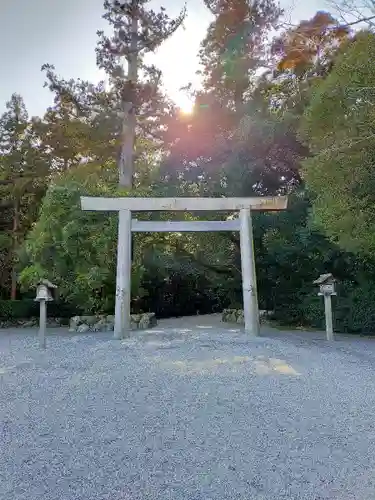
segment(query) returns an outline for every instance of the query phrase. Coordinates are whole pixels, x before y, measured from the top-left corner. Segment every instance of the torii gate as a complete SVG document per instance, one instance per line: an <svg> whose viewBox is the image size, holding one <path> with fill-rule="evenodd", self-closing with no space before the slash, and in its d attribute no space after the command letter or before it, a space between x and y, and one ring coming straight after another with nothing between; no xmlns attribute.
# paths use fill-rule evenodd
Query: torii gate
<svg viewBox="0 0 375 500"><path fill-rule="evenodd" d="M256 275L254 255L252 220L251 210L283 210L287 208L287 196L277 197L229 198L123 198L81 197L81 204L82 210L96 211L119 211L116 289L115 322L114 333L115 338L120 339L130 334L131 267L131 232L188 232L217 231L240 231L241 260L245 332L250 335L259 336L259 315L256 282ZM144 221L132 220L131 212L144 212L155 211L239 211L239 218L233 220L217 221Z"/></svg>

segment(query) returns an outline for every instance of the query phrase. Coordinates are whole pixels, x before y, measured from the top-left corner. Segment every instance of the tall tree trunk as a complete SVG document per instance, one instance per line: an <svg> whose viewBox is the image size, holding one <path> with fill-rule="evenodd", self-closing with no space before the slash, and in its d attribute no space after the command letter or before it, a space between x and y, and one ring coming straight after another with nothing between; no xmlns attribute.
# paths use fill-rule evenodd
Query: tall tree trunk
<svg viewBox="0 0 375 500"><path fill-rule="evenodd" d="M244 90L242 86L238 85L236 85L236 87L234 91L234 96L235 112L239 120L243 117L243 107L244 99L243 94L244 96Z"/></svg>
<svg viewBox="0 0 375 500"><path fill-rule="evenodd" d="M17 292L17 275L15 267L16 267L16 259L15 257L18 246L18 236L20 217L20 206L19 199L16 198L14 204L13 224L12 233L12 250L13 254L12 259L13 261L11 285L11 300L16 300Z"/></svg>
<svg viewBox="0 0 375 500"><path fill-rule="evenodd" d="M134 150L135 144L136 122L135 95L138 73L138 0L132 0L132 12L131 35L130 52L128 58L128 82L123 97L123 108L124 114L122 132L122 142L118 161L119 183L120 187L132 187L133 182L134 162Z"/></svg>

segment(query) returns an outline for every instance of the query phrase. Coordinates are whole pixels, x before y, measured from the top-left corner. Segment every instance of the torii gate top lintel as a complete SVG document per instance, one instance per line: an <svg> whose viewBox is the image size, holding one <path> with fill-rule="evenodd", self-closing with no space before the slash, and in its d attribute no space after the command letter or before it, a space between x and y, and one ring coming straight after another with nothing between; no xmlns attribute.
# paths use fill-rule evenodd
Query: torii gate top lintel
<svg viewBox="0 0 375 500"><path fill-rule="evenodd" d="M270 210L274 211L287 209L288 196L279 196L277 197L259 197L237 198L218 198L200 197L152 198L138 197L140 198L120 197L114 198L92 197L81 197L81 206L83 210L104 211L112 211L129 210L134 212L165 211L237 211L242 209L261 210Z"/></svg>

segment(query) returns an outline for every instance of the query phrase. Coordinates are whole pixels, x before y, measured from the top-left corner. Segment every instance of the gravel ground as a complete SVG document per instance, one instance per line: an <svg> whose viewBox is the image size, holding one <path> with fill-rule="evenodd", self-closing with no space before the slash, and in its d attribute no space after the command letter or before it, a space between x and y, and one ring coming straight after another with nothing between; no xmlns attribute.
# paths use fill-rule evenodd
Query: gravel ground
<svg viewBox="0 0 375 500"><path fill-rule="evenodd" d="M204 320L201 325L189 324L183 328L173 321L131 340L114 341L109 334L64 335L62 330L48 339L48 350L41 352L31 331L0 332L0 500L144 500L148 499L177 500L244 499L249 500L312 499L369 500L375 497L375 340L343 339L330 346L322 341L308 341L305 336L268 332L269 337L247 340L241 332L225 330Z"/></svg>

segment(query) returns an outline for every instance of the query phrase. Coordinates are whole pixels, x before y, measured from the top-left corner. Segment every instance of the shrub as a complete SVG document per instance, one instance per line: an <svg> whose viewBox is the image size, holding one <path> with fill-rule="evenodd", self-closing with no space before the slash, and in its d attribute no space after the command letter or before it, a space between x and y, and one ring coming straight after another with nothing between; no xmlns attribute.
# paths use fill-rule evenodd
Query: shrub
<svg viewBox="0 0 375 500"><path fill-rule="evenodd" d="M0 319L9 321L13 320L30 318L39 316L39 304L32 299L24 299L22 300L0 300ZM49 302L47 308L47 313L48 317L70 318L72 316L83 313L80 309L62 302Z"/></svg>
<svg viewBox="0 0 375 500"><path fill-rule="evenodd" d="M337 296L332 297L332 303L334 326L334 330L341 333L375 334L375 282L366 282L358 284L349 281L340 283L337 288ZM325 323L324 302L322 296L317 296L317 292L315 289L312 293L303 295L296 293L293 301L278 307L275 312L275 319L285 325L299 325L321 329L325 329Z"/></svg>
<svg viewBox="0 0 375 500"><path fill-rule="evenodd" d="M349 283L340 285L338 297L334 306L334 310L335 324L337 331L344 332L367 334L375 334L375 283L370 281L357 286Z"/></svg>

